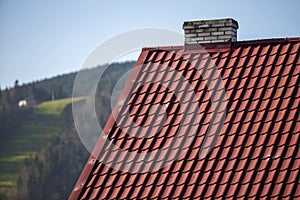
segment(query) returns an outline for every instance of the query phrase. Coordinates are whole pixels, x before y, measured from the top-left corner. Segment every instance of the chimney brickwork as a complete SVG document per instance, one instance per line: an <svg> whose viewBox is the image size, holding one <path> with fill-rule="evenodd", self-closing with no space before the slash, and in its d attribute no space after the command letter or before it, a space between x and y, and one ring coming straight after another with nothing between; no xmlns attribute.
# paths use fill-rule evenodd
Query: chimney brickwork
<svg viewBox="0 0 300 200"><path fill-rule="evenodd" d="M218 43L231 41L232 42L236 42L237 40L237 36L238 22L233 19L229 18L227 19L208 20L194 21L190 21L184 22L183 27L185 35L185 44L193 44L214 43Z"/></svg>

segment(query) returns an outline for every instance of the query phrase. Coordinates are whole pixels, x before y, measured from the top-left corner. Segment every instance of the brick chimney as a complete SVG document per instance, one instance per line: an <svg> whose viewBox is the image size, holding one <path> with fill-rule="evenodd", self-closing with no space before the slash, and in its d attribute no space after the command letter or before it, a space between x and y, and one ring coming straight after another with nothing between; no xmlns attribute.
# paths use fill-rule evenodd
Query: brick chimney
<svg viewBox="0 0 300 200"><path fill-rule="evenodd" d="M209 20L193 21L188 21L184 22L183 27L185 35L185 44L196 44L213 43L232 42L236 42L237 40L237 36L238 22L233 19L230 18L226 19Z"/></svg>

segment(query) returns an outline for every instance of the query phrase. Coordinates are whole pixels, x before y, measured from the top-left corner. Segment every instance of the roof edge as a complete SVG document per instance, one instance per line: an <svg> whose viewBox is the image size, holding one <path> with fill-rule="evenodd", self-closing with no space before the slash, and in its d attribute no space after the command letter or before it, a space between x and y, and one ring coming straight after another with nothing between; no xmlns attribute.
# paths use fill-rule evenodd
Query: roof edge
<svg viewBox="0 0 300 200"><path fill-rule="evenodd" d="M195 47L201 45L206 50L213 49L216 51L217 49L224 50L229 49L234 46L244 45L257 44L270 44L277 43L296 42L300 42L300 37L288 37L286 38L280 38L262 39L252 40L248 40L233 42L210 43L188 45L186 49L186 45L176 46L164 46L150 47L146 47L142 48L142 53L143 51L162 50L193 50L200 49Z"/></svg>

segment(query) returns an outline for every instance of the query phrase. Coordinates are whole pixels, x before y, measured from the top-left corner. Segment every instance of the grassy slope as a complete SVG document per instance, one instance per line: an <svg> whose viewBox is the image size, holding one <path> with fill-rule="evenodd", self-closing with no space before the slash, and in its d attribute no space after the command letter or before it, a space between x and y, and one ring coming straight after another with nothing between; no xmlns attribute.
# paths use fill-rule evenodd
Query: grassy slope
<svg viewBox="0 0 300 200"><path fill-rule="evenodd" d="M38 151L39 151L46 145L50 138L59 133L62 123L61 117L61 113L67 104L71 104L72 98L45 102L38 105L33 115L26 119L19 132L18 132L11 137L4 141L0 141L0 192L5 190L5 189L15 185L19 172L20 168L23 163L25 158L28 158L34 155Z"/></svg>

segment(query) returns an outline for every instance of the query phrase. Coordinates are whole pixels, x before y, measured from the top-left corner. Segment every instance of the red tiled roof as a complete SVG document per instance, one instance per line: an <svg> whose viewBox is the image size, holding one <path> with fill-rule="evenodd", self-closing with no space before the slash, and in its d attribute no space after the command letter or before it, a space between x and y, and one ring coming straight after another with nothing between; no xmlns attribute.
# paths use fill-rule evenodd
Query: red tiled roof
<svg viewBox="0 0 300 200"><path fill-rule="evenodd" d="M200 105L200 116L196 119L198 131L196 136L184 154L164 168L148 172L124 172L109 167L91 157L88 161L69 199L93 199L156 198L161 199L174 198L187 199L191 198L196 199L228 197L267 198L300 198L300 121L299 114L300 92L299 88L300 80L300 38L282 39L240 42L223 44L210 44L203 46L213 60L195 46L188 49L184 47L144 48L136 65L142 65L130 88L125 88L126 92L133 91L128 105L122 107L128 107L135 118L137 124L147 126L150 114L148 112L150 105L167 105L168 117L161 132L147 139L137 138L120 131L112 115L106 125L104 131L115 144L126 151L148 152L162 147L169 142L176 133L178 126L182 119L179 110L178 99L170 94L168 89L151 82L155 76L159 76L162 82L167 79L176 82L161 65L166 65L182 74L189 82L193 86ZM209 93L204 82L198 74L193 71L193 67L198 66L202 67L209 66L207 62L214 62L218 69L225 86L227 103L227 112L223 127L211 151L204 157L199 157L199 151L205 134L208 128L212 113ZM123 123L131 119L122 118L122 108L118 114ZM178 91L184 90L181 85L177 84ZM138 82L144 87L137 87ZM151 134L152 127L148 126ZM100 151L97 147L95 152Z"/></svg>

